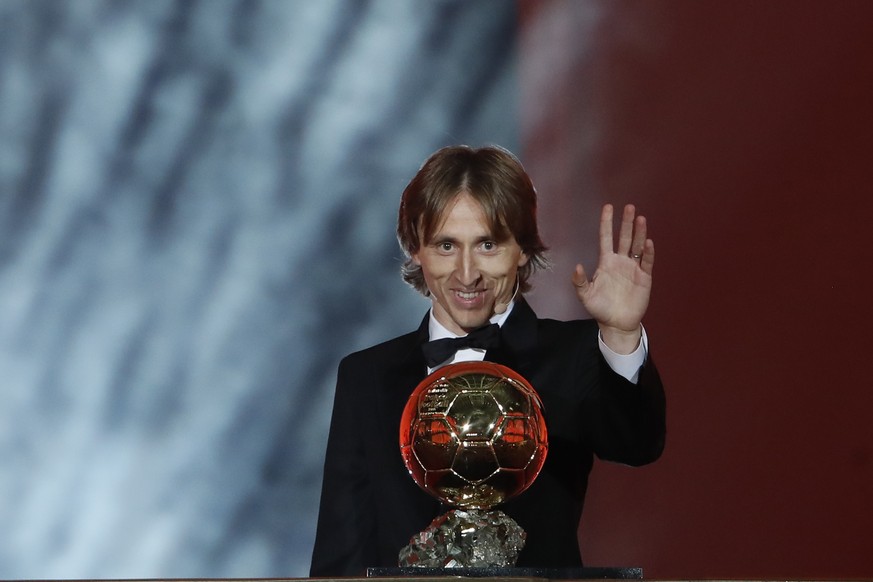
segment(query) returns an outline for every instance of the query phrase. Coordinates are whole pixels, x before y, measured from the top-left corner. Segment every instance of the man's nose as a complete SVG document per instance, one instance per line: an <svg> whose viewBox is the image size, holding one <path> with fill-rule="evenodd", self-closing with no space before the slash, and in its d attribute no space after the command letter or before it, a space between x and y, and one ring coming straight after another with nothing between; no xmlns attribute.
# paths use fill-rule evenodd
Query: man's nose
<svg viewBox="0 0 873 582"><path fill-rule="evenodd" d="M480 273L477 260L473 253L469 252L464 252L459 255L457 270L457 277L464 286L471 287L477 284L480 278Z"/></svg>

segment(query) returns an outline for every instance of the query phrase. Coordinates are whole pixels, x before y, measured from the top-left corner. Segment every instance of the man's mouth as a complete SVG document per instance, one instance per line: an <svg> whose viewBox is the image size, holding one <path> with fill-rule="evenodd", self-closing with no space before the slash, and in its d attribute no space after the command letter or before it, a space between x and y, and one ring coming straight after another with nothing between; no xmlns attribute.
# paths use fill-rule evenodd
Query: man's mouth
<svg viewBox="0 0 873 582"><path fill-rule="evenodd" d="M456 296L465 301L471 301L475 299L481 295L484 291L474 291L470 292L460 291L455 291Z"/></svg>

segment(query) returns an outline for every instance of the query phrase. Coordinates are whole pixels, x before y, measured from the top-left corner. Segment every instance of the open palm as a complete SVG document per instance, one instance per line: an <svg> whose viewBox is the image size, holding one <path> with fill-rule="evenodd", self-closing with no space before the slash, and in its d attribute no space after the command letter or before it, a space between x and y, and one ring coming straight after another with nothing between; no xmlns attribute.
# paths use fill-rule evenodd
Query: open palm
<svg viewBox="0 0 873 582"><path fill-rule="evenodd" d="M654 260L654 242L646 236L647 228L645 216L635 216L635 209L633 205L624 206L617 245L613 239L613 207L608 204L603 207L600 223L600 254L598 266L590 281L582 265L577 265L573 280L577 295L589 313L599 324L604 341L616 351L625 352L625 344L638 342L641 321L648 307L652 284L652 272Z"/></svg>

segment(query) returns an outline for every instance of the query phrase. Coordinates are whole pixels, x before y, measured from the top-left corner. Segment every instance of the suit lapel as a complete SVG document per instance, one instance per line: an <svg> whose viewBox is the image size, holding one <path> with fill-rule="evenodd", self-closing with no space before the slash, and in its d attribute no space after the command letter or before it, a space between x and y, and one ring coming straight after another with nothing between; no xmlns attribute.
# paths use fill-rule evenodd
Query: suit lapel
<svg viewBox="0 0 873 582"><path fill-rule="evenodd" d="M535 350L537 343L537 316L523 298L517 301L506 321L501 328L501 341L498 349L488 351L485 356L486 360L505 365L523 374L525 369L534 361Z"/></svg>
<svg viewBox="0 0 873 582"><path fill-rule="evenodd" d="M403 464L399 448L399 431L402 414L409 397L417 386L427 375L427 367L420 345L428 339L427 315L417 331L411 334L396 353L396 359L390 363L384 378L384 385L377 388L379 418L384 430L382 438L388 453L391 457L390 462L400 470L397 474L408 473ZM398 477L410 486L396 490L405 498L397 501L405 510L402 519L401 531L412 525L416 531L424 528L440 511L440 505L437 500L417 487L410 476Z"/></svg>

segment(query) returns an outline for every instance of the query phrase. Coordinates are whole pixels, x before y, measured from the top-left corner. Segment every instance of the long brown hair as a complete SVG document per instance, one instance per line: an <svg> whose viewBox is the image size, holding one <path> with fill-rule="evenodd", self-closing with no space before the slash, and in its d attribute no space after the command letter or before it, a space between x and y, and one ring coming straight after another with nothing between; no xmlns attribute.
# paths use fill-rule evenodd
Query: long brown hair
<svg viewBox="0 0 873 582"><path fill-rule="evenodd" d="M412 255L418 252L422 244L429 240L439 226L450 203L462 192L469 193L483 208L491 232L498 242L513 237L530 260L518 270L519 290L523 293L530 289L529 277L539 268L547 268L546 249L538 233L536 192L530 179L517 158L504 148L489 146L476 149L462 145L442 148L428 158L404 190L400 205L397 228L398 241L406 256L402 269L403 279L424 295L429 294L420 266L413 261Z"/></svg>

